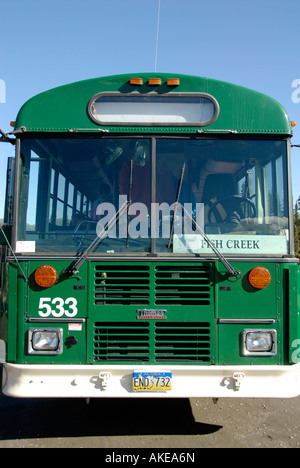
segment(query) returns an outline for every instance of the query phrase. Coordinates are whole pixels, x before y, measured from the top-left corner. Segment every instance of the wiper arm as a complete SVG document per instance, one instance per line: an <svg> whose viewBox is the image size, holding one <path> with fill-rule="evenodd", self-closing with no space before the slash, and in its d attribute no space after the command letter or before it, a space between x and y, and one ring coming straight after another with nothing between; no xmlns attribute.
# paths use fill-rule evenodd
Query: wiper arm
<svg viewBox="0 0 300 468"><path fill-rule="evenodd" d="M3 226L0 226L0 230L5 240L5 241L9 248L13 256L15 261L16 261L18 267L26 283L27 281L28 283L28 279L25 274L21 267L21 266L10 243L2 227Z"/></svg>
<svg viewBox="0 0 300 468"><path fill-rule="evenodd" d="M178 184L176 198L174 205L174 208L172 222L171 224L170 235L167 248L170 248L172 242L171 241L174 229L175 218L177 209L179 205L179 200L181 192L182 185L185 169L185 162L182 167L180 178Z"/></svg>
<svg viewBox="0 0 300 468"><path fill-rule="evenodd" d="M129 215L129 208L132 203L132 195L133 173L133 159L130 162L130 169L129 192L129 199L123 204L119 210L104 227L102 230L87 248L79 257L76 261L71 264L65 271L64 273L70 275L78 274L80 266L84 263L90 253L94 251L107 236L110 232L120 220L121 216L127 212L127 218ZM127 221L127 247L128 245L129 230L128 223Z"/></svg>
<svg viewBox="0 0 300 468"><path fill-rule="evenodd" d="M133 174L133 160L131 160L130 163L130 173L129 192L129 202L127 212L127 236L126 245L128 249L129 243L129 223L130 219L129 212L129 207L132 203L132 192Z"/></svg>
<svg viewBox="0 0 300 468"><path fill-rule="evenodd" d="M102 241L103 241L118 222L122 215L129 209L130 204L129 200L123 204L119 210L104 227L100 233L74 263L71 264L69 268L65 270L65 273L71 275L78 274L80 266L84 263L89 254L97 248Z"/></svg>
<svg viewBox="0 0 300 468"><path fill-rule="evenodd" d="M230 264L222 254L215 246L210 240L203 230L196 222L189 213L183 206L182 204L178 203L178 207L182 212L185 216L187 220L194 229L198 232L213 251L227 270L231 277L232 276L238 276L241 272L230 265Z"/></svg>

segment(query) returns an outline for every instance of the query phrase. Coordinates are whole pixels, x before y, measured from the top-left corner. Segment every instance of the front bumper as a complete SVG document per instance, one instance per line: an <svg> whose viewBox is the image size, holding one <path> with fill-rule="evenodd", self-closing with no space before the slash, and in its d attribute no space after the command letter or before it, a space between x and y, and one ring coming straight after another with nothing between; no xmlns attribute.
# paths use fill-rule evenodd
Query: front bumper
<svg viewBox="0 0 300 468"><path fill-rule="evenodd" d="M166 367L134 366L127 365L121 366L63 365L25 365L4 363L3 371L2 391L5 395L15 397L72 397L76 398L117 397L177 397L208 397L219 398L223 397L264 398L284 398L295 397L300 394L300 364L289 366L221 366L204 367L192 366L170 366ZM173 376L172 391L132 391L132 376L134 370L155 371L171 371Z"/></svg>

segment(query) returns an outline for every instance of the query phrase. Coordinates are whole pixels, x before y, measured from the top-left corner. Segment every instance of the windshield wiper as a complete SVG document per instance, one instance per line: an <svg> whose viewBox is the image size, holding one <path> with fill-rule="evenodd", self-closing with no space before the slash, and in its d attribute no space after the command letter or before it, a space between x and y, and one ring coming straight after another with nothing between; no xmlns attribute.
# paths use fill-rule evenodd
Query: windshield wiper
<svg viewBox="0 0 300 468"><path fill-rule="evenodd" d="M240 271L232 267L226 259L210 240L208 237L184 207L179 201L185 169L185 162L182 167L180 178L178 184L177 191L176 200L174 204L174 208L172 221L169 240L168 244L168 248L170 248L172 241L172 237L174 229L175 216L178 209L179 208L191 226L193 230L199 233L205 241L213 251L224 266L227 270L230 276L238 276L240 273Z"/></svg>
<svg viewBox="0 0 300 468"><path fill-rule="evenodd" d="M93 252L108 235L110 231L114 228L119 221L123 214L127 213L128 218L129 208L132 203L132 190L133 168L133 162L131 159L130 166L130 170L129 193L129 199L123 204L119 210L104 227L102 230L87 248L79 257L76 261L71 264L65 271L64 273L69 275L73 275L78 274L80 266L84 263L90 253ZM128 224L127 226L127 247L128 245L128 235L129 237Z"/></svg>
<svg viewBox="0 0 300 468"><path fill-rule="evenodd" d="M170 232L170 235L167 248L170 248L172 241L172 237L174 229L175 218L177 209L179 205L179 201L181 192L182 185L185 169L185 163L183 163L181 173L178 184L176 198L174 205L174 208L172 220Z"/></svg>
<svg viewBox="0 0 300 468"><path fill-rule="evenodd" d="M231 277L232 276L237 276L241 274L241 272L230 265L230 264L223 255L215 246L210 240L203 230L192 217L188 211L184 208L182 204L178 203L178 207L182 212L185 216L187 220L194 230L200 234L205 241L213 251L227 270Z"/></svg>
<svg viewBox="0 0 300 468"><path fill-rule="evenodd" d="M94 251L107 236L114 227L118 222L123 214L128 210L129 210L130 202L128 201L123 204L119 210L104 227L100 233L74 263L71 264L65 271L65 273L71 275L78 274L80 266L84 263L90 253Z"/></svg>

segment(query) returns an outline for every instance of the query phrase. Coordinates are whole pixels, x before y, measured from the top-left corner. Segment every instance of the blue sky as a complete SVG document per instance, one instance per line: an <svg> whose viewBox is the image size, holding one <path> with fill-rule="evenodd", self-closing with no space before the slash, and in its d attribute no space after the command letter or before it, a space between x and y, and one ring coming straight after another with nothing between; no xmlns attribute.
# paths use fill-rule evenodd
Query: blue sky
<svg viewBox="0 0 300 468"><path fill-rule="evenodd" d="M10 131L10 121L15 119L18 110L25 101L37 93L70 82L106 75L123 73L155 71L157 21L159 0L0 0L0 128L6 132ZM171 72L210 77L242 85L272 96L285 107L291 119L298 123L294 130L293 144L300 144L300 0L161 0L157 65L157 72ZM0 219L3 213L6 166L7 157L13 154L13 146L6 144L0 144ZM295 200L300 194L300 149L292 148L293 195Z"/></svg>

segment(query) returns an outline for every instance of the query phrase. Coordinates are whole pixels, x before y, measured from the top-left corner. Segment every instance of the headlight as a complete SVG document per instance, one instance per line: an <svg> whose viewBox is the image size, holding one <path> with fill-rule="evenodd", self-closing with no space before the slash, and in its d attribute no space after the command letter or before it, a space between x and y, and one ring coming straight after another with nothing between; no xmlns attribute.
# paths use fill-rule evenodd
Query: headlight
<svg viewBox="0 0 300 468"><path fill-rule="evenodd" d="M277 354L277 330L254 330L244 330L242 333L242 352L244 356L269 356Z"/></svg>
<svg viewBox="0 0 300 468"><path fill-rule="evenodd" d="M28 354L35 354L56 355L62 353L62 345L63 331L61 328L49 329L39 329L30 329L28 332Z"/></svg>

